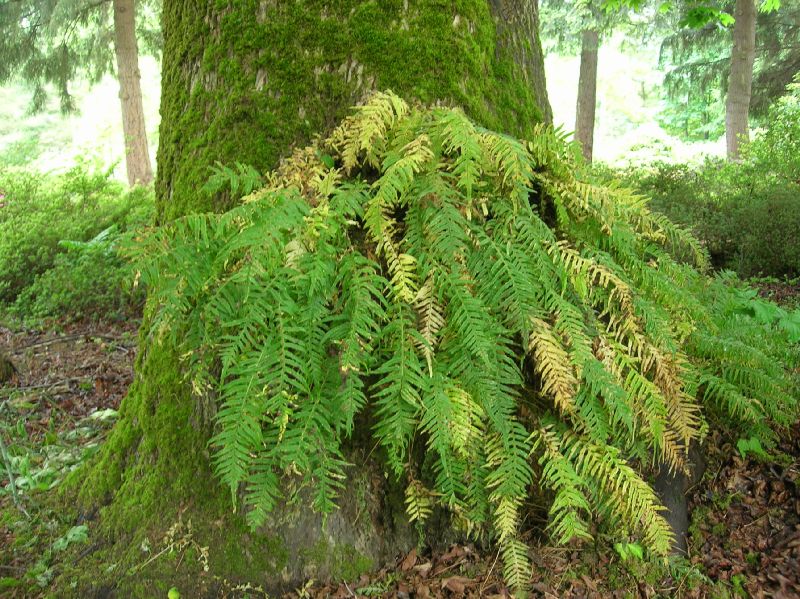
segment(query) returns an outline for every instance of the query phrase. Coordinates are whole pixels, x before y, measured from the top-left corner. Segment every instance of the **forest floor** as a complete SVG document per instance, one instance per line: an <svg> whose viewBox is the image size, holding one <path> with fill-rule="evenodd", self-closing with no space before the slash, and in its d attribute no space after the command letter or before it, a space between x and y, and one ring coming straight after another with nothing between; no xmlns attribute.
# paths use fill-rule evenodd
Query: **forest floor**
<svg viewBox="0 0 800 599"><path fill-rule="evenodd" d="M49 585L59 568L59 552L71 543L86 543L86 529L38 503L37 492L54 488L67 472L95 453L115 419L118 406L133 378L137 321L121 324L82 324L60 327L58 331L0 328L0 348L10 356L19 373L0 389L0 433L10 449L0 472L0 597L59 596ZM709 466L703 481L690 491L692 518L689 556L660 565L636 556L638 544L625 560L601 535L596 546L550 547L532 537L533 597L725 597L781 598L800 597L800 423L793 428L769 460L750 454L743 456L737 446L712 436L707 444ZM459 545L437 554L412 552L399 558L394 566L355 581L333 585L309 584L287 596L300 598L391 597L508 597L498 555ZM800 285L787 286L763 285L763 293L789 303L800 300ZM8 493L9 467L20 493L16 500Z"/></svg>

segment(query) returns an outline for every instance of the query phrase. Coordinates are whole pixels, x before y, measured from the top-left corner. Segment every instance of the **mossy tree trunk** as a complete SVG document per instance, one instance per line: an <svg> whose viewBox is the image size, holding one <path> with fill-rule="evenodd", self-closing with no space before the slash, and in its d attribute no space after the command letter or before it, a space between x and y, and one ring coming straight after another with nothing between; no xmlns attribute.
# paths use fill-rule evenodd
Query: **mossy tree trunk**
<svg viewBox="0 0 800 599"><path fill-rule="evenodd" d="M542 52L538 36L538 10L536 0L461 0L454 2L408 0L316 2L275 2L264 0L233 0L229 2L166 0L163 11L164 47L161 120L157 191L160 218L168 219L194 211L226 209L226 200L202 198L197 191L209 175L208 167L216 161L229 164L236 160L266 171L294 145L304 145L313 135L329 129L372 89L391 89L402 97L427 102L442 101L463 107L469 116L488 127L524 136L536 122L552 118L545 90Z"/></svg>
<svg viewBox="0 0 800 599"><path fill-rule="evenodd" d="M474 119L488 127L524 137L551 114L546 96L536 0L510 0L283 2L267 0L164 0L163 13L164 46L160 142L156 186L159 218L164 221L192 212L226 209L230 200L204 197L199 191L214 163L244 162L264 171L274 167L281 156L335 125L351 107L372 90L389 88L407 99L460 105ZM209 548L210 575L186 581L255 580L274 590L295 584L301 579L346 576L388 560L417 540L404 522L402 499L387 491L381 471L368 458L371 446L355 448L350 478L338 510L325 523L302 506L287 506L277 511L270 528L249 534L238 515L232 515L230 499L211 473L207 443L213 424L213 396L199 401L182 375L178 349L154 344L143 334L135 381L121 408L120 420L96 463L74 475L68 488L79 488L80 504L88 516L100 504L99 529L112 543L80 564L86 572L98 571L109 560L131 569L146 560L139 548L146 533L152 544L174 521L192 519L198 545ZM153 570L157 560L133 576L114 577L116 586L130 595L154 596L179 581L172 567L162 580Z"/></svg>

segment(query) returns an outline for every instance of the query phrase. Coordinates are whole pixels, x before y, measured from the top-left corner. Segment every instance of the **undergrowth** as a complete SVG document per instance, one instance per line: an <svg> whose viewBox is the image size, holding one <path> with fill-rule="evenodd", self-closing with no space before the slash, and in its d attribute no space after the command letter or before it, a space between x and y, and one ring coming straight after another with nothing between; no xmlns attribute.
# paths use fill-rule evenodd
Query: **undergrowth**
<svg viewBox="0 0 800 599"><path fill-rule="evenodd" d="M115 249L121 235L151 221L153 209L152 190L141 188L127 190L110 178L110 171L98 169L85 164L79 164L65 174L53 175L17 169L8 169L0 173L0 310L25 322L33 322L46 318L66 320L98 316L111 317L131 311L141 300L141 294L133 293L123 284L130 279L130 271Z"/></svg>
<svg viewBox="0 0 800 599"><path fill-rule="evenodd" d="M346 483L343 445L353 433L357 415L367 411L388 472L405 480L409 519L425 521L436 504L448 508L455 524L474 536L490 533L501 549L507 582L521 589L526 585L531 568L520 530L525 501L536 487L551 491L550 530L556 542L590 538L597 518L621 540L635 534L653 556L666 556L674 539L655 494L644 478L652 465L664 463L674 470L686 469L688 448L717 423L772 448L776 432L795 417L794 383L783 366L792 356L786 331L750 312L742 292L671 257L673 251L705 270L708 257L692 236L649 208L646 199L624 189L588 184L581 179L582 165L573 148L545 125L525 142L474 126L458 109L412 107L390 93L377 94L325 139L292 155L242 205L222 215L192 215L151 231L129 247L151 292L150 341L179 344L195 393L218 395L213 464L236 504L243 498L251 526L260 526L280 497L296 498L302 487L312 487L315 509L329 512Z"/></svg>
<svg viewBox="0 0 800 599"><path fill-rule="evenodd" d="M604 172L602 167L596 169L602 178L621 177L626 183L653 199L652 206L675 222L689 227L706 245L716 267L734 270L742 277L764 276L793 277L800 275L800 245L797 233L800 228L800 85L799 80L787 88L786 94L771 107L765 128L751 142L743 147L743 160L734 162L708 158L702 165L654 163L615 173Z"/></svg>

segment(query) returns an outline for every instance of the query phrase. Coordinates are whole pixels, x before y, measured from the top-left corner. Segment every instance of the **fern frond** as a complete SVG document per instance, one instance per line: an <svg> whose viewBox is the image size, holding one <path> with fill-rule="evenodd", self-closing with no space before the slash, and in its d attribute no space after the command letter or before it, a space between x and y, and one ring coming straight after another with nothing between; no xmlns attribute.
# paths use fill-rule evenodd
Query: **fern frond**
<svg viewBox="0 0 800 599"><path fill-rule="evenodd" d="M553 398L556 406L563 415L570 415L575 411L574 401L577 385L577 381L568 354L548 323L539 319L532 320L533 332L529 341L529 349L535 361L534 366L542 381L542 390Z"/></svg>
<svg viewBox="0 0 800 599"><path fill-rule="evenodd" d="M549 532L559 542L589 538L593 518L639 534L655 554L666 554L672 539L656 497L643 478L650 463L664 462L674 469L684 468L687 450L713 425L771 444L797 414L796 354L769 315L780 314L727 280L710 279L683 261L688 257L703 269L706 252L691 236L648 208L646 199L619 187L596 185L585 177L581 160L562 133L540 124L531 140L521 141L477 127L459 109L412 107L390 92L373 95L325 139L293 151L242 204L222 215L191 215L150 232L128 249L150 291L146 333L153 342L174 345L195 394L217 393L212 442L214 469L236 502L243 495L250 526L261 525L279 500L311 497L313 509L329 513L346 483L348 440L365 418L388 472L408 482L405 499L410 520L422 523L437 506L448 511L460 528L475 536L491 533L500 546L507 583L524 590L531 573L521 530L530 493L535 485L551 493ZM220 169L216 176L231 181L235 171Z"/></svg>

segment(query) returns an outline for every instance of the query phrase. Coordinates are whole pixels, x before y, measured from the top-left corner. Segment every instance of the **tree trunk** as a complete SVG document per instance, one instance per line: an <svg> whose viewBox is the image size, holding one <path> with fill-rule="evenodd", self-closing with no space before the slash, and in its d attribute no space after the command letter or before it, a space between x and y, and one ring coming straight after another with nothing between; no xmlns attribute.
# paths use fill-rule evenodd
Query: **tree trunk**
<svg viewBox="0 0 800 599"><path fill-rule="evenodd" d="M582 40L580 70L576 112L575 139L579 144L586 161L591 163L593 155L593 142L595 123L599 33L594 30L583 30L582 35Z"/></svg>
<svg viewBox="0 0 800 599"><path fill-rule="evenodd" d="M733 32L733 45L726 103L726 134L727 156L729 160L738 160L740 156L740 144L749 140L749 114L755 54L756 14L755 0L736 0L734 13L735 21Z"/></svg>
<svg viewBox="0 0 800 599"><path fill-rule="evenodd" d="M138 64L138 51L135 28L135 0L113 0L114 22L114 38L118 77L120 86L120 97L125 147L125 154L128 183L132 186L137 184L148 185L153 178L146 133L140 81L141 77Z"/></svg>
<svg viewBox="0 0 800 599"><path fill-rule="evenodd" d="M706 448L696 444L692 444L689 449L689 472L672 472L666 464L661 464L653 486L666 510L665 516L674 534L673 555L686 556L688 551L688 544L690 520L687 495L690 489L701 481L706 470Z"/></svg>
<svg viewBox="0 0 800 599"><path fill-rule="evenodd" d="M156 184L159 218L163 221L194 212L226 209L228 200L205 197L198 192L216 160L228 165L237 160L266 172L295 146L306 144L314 133L325 133L371 90L389 88L407 99L461 105L472 118L491 128L525 137L548 115L535 0L463 0L447 7L435 0L376 2L164 0L163 13L164 44L160 141ZM221 580L258 582L273 592L296 587L303 579L355 578L366 569L379 567L416 544L417 536L406 520L402 496L385 477L369 442L370 422L356 429L366 438L353 441L348 460L353 464L337 510L324 521L306 505L282 505L271 514L271 525L251 534L239 514L232 514L230 497L211 473L207 443L212 429L213 397L196 400L181 370L178 348L154 344L143 334L134 383L120 410L120 419L95 463L73 475L66 488L76 490L86 518L102 505L100 529L112 543L102 555L84 558L85 582L98 587L103 583L88 577L98 575L125 595L157 596L175 584L184 596L202 596ZM158 560L134 577L117 577L101 567L112 559L121 573L142 563L142 538L159 539L176 521L185 524L191 517L197 547L208 547L210 575L180 577L168 563L161 572ZM446 534L430 535L435 540L446 542Z"/></svg>
<svg viewBox="0 0 800 599"><path fill-rule="evenodd" d="M498 51L505 47L509 49L515 57L515 61L522 69L522 74L532 88L537 103L542 113L542 120L551 125L553 121L552 110L547 96L545 72L541 65L545 62L539 38L539 13L538 0L490 0L492 11L497 21L499 36Z"/></svg>
<svg viewBox="0 0 800 599"><path fill-rule="evenodd" d="M293 146L305 144L314 133L323 133L341 120L349 108L373 89L389 89L408 99L460 105L475 120L488 127L523 136L550 114L545 92L536 0L467 0L447 6L433 0L370 2L351 0L336 2L277 2L250 0L222 9L211 1L167 0L163 10L164 46L160 137L156 188L159 218L166 220L194 211L223 210L231 205L227 197L203 198L196 192L209 177L208 165L241 161L266 172Z"/></svg>

